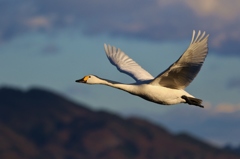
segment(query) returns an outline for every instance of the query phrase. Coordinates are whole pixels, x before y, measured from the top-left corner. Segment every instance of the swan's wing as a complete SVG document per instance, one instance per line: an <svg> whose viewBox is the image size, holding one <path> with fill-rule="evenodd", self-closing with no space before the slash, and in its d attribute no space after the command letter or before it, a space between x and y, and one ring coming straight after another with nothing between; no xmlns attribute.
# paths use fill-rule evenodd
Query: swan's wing
<svg viewBox="0 0 240 159"><path fill-rule="evenodd" d="M119 71L128 75L135 79L138 82L153 79L154 77L145 70L133 60L122 51L118 48L117 50L116 47L104 44L104 48L107 56L110 62L115 66L116 66Z"/></svg>
<svg viewBox="0 0 240 159"><path fill-rule="evenodd" d="M208 43L207 45L208 39L209 34L205 36L205 32L204 31L201 35L201 31L199 31L195 38L195 31L193 31L192 40L188 48L181 57L166 70L162 73L157 76L151 83L151 84L155 85L159 85L170 88L177 89L183 89L189 85L196 76L200 70L203 63L208 52Z"/></svg>

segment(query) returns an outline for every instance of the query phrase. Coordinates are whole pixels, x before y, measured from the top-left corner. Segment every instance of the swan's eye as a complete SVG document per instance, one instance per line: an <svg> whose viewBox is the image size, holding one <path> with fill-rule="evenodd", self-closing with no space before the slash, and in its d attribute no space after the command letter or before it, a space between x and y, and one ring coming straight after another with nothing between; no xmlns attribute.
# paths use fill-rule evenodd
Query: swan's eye
<svg viewBox="0 0 240 159"><path fill-rule="evenodd" d="M91 78L91 76L88 77Z"/></svg>

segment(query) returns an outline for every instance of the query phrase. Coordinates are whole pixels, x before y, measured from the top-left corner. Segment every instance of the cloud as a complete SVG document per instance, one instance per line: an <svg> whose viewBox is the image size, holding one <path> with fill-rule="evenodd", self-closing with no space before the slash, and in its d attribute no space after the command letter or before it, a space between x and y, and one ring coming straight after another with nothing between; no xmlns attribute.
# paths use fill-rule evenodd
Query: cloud
<svg viewBox="0 0 240 159"><path fill-rule="evenodd" d="M187 6L188 5L191 9L192 7L193 11L197 13L197 15L202 17L213 16L217 18L222 19L226 21L231 21L237 18L239 13L238 8L239 4L240 4L238 0L234 0L230 3L226 1L222 0L214 1L216 0L204 0L198 1L184 0Z"/></svg>
<svg viewBox="0 0 240 159"><path fill-rule="evenodd" d="M240 89L240 77L236 77L231 79L230 79L227 84L227 87L233 89Z"/></svg>
<svg viewBox="0 0 240 159"><path fill-rule="evenodd" d="M37 17L32 17L28 19L26 19L25 24L27 26L32 29L37 29L41 28L46 29L46 30L50 28L52 24L51 25L51 20L49 18L42 16L35 16Z"/></svg>
<svg viewBox="0 0 240 159"><path fill-rule="evenodd" d="M173 109L165 114L161 115L161 117L158 117L161 124L167 125L167 127L171 130L175 132L180 132L185 131L189 132L214 144L221 145L225 145L226 143L230 143L234 145L239 145L240 141L239 136L240 131L240 127L235 125L239 125L240 117L240 104L225 104L223 103L215 106L208 103L204 103L205 107L204 109L200 109L196 107L191 107L187 106L181 107L180 106Z"/></svg>
<svg viewBox="0 0 240 159"><path fill-rule="evenodd" d="M210 35L210 47L216 54L228 56L240 56L240 32L239 28L240 24L239 9L240 1L236 0L229 2L222 0L217 1L211 0L192 1L190 0L155 0L149 1L139 0L141 1L134 0L130 1L126 0L119 0L115 1L107 0L97 1L91 0L87 1L81 0L71 0L67 1L61 0L38 0L32 1L29 0L25 1L11 1L1 2L0 9L0 37L1 41L10 39L19 34L33 30L50 31L57 29L72 26L78 27L83 27L83 32L87 35L96 35L103 33L120 36L150 40L165 41L185 39L189 38L193 29L197 29L206 30Z"/></svg>
<svg viewBox="0 0 240 159"><path fill-rule="evenodd" d="M47 55L54 55L60 52L58 51L60 50L58 46L54 44L50 43L51 44L47 44L42 50L42 54Z"/></svg>
<svg viewBox="0 0 240 159"><path fill-rule="evenodd" d="M239 111L240 113L240 103L239 105L225 104L221 104L217 106L216 106L214 110L212 110L216 113L226 113L224 114L238 112Z"/></svg>
<svg viewBox="0 0 240 159"><path fill-rule="evenodd" d="M185 104L173 106L157 106L156 109L149 105L147 111L142 109L141 108L141 104L136 107L138 107L141 109L135 109L128 108L128 114L138 116L140 116L160 125L165 127L174 133L187 132L197 137L217 146L224 146L228 144L235 146L239 146L240 140L239 136L240 132L239 122L240 120L240 104L222 103L215 105L208 102L204 102L203 105L206 107L202 108Z"/></svg>

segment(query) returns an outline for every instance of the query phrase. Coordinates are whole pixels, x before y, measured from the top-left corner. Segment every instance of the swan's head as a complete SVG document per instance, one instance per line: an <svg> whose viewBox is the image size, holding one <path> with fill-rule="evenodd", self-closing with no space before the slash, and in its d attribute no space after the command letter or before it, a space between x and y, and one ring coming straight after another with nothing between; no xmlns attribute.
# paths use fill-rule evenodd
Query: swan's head
<svg viewBox="0 0 240 159"><path fill-rule="evenodd" d="M79 83L94 84L99 84L100 83L100 79L97 77L93 75L87 75L85 76L81 79L74 81Z"/></svg>

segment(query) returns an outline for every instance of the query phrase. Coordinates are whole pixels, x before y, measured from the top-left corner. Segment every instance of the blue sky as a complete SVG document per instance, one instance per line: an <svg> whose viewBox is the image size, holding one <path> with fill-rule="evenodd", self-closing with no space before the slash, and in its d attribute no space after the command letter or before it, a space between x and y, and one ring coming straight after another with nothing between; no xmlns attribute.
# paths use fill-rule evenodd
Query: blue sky
<svg viewBox="0 0 240 159"><path fill-rule="evenodd" d="M91 0L87 1L77 0L64 1L60 0L28 0L22 1L11 0L0 2L0 59L1 67L0 71L1 77L0 86L13 86L28 89L32 87L42 87L57 91L73 100L88 104L90 108L97 110L102 109L126 116L139 116L164 126L173 132L186 131L209 142L220 146L229 143L233 145L240 145L240 123L240 102L239 98L240 92L240 20L239 1L233 0L229 3L223 0L216 1L212 0L191 1L187 0L178 1L174 0L129 1L125 0L117 1L104 0L100 1ZM105 55L103 47L104 42L120 48L154 76L165 70L171 64L177 60L189 45L193 29L206 31L209 35L209 54L199 74L186 90L195 96L204 100L205 109L182 104L169 107L158 105L115 89L104 86L96 85L92 86L74 83L74 81L88 74L94 74L101 77L125 83L135 82L131 78L117 71L115 67L111 65Z"/></svg>

